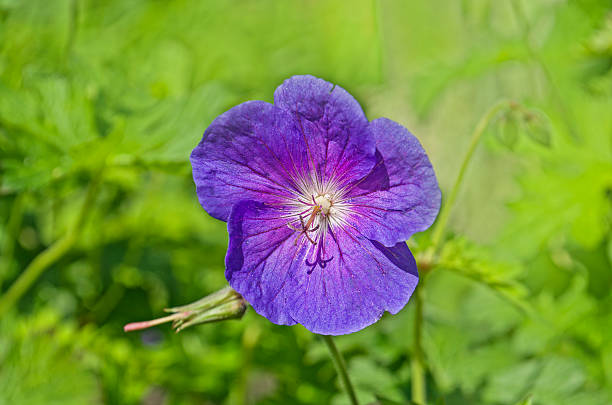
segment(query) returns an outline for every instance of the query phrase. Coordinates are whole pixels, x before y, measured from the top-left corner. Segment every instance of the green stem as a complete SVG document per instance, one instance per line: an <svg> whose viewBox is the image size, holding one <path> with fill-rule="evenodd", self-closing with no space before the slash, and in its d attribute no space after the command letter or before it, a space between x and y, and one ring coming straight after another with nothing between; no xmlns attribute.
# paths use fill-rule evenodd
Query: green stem
<svg viewBox="0 0 612 405"><path fill-rule="evenodd" d="M432 257L437 253L449 219L451 211L453 207L465 175L466 171L473 156L474 152L480 141L490 121L495 115L499 111L511 105L511 101L503 100L493 105L480 119L471 137L471 141L466 154L460 167L459 172L447 200L445 201L439 217L432 234L432 241L429 253L427 262L431 262Z"/></svg>
<svg viewBox="0 0 612 405"><path fill-rule="evenodd" d="M0 297L0 317L18 301L21 297L46 269L57 261L69 251L77 240L86 216L89 212L94 201L98 183L98 179L94 179L90 184L81 210L73 227L62 237L34 258L8 290L7 292Z"/></svg>
<svg viewBox="0 0 612 405"><path fill-rule="evenodd" d="M327 345L334 363L343 383L345 389L350 398L351 404L358 405L358 401L354 390L348 375L347 371L346 364L342 355L337 348L331 336L327 335L321 335L323 339Z"/></svg>
<svg viewBox="0 0 612 405"><path fill-rule="evenodd" d="M412 398L412 402L419 405L426 405L426 384L425 377L424 356L422 348L422 336L423 314L423 290L425 278L423 278L415 292L416 307L415 308L416 313L415 318L414 341L414 352L411 361L411 376Z"/></svg>
<svg viewBox="0 0 612 405"><path fill-rule="evenodd" d="M432 234L431 245L423 256L422 263L430 266L436 254L438 254L451 212L456 200L470 162L477 147L490 121L499 111L512 105L508 100L502 100L493 105L479 120L471 137L471 141L448 198L444 203ZM427 273L423 273L418 287L415 292L415 308L414 351L411 362L412 401L416 404L425 405L426 400L425 360L422 345L422 333L424 305L423 295Z"/></svg>

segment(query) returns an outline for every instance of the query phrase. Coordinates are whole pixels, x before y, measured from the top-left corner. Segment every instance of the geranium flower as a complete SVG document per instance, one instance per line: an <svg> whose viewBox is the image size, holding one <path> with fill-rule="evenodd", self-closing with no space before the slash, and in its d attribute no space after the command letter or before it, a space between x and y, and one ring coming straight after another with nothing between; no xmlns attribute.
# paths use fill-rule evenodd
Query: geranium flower
<svg viewBox="0 0 612 405"><path fill-rule="evenodd" d="M416 232L425 230L432 224L439 210L441 194L430 162L418 140L399 124L384 118L368 122L358 102L345 89L311 76L293 76L276 89L273 104L260 101L249 101L234 107L214 120L190 156L200 204L212 217L228 222L229 244L226 260L226 277L232 287L241 294L257 312L276 324L289 325L299 323L314 333L335 335L355 332L377 321L385 311L395 314L405 306L419 281L414 258L404 241Z"/></svg>

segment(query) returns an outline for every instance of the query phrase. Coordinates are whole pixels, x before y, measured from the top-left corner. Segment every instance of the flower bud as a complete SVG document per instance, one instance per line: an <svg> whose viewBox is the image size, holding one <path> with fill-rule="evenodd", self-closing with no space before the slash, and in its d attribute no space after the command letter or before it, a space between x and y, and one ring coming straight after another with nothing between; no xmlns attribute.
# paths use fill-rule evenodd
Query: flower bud
<svg viewBox="0 0 612 405"><path fill-rule="evenodd" d="M188 327L199 324L214 322L232 319L240 319L244 314L247 307L247 303L242 296L230 287L226 287L195 302L182 306L165 309L166 313L171 311L172 315L148 321L131 323L124 326L125 332L144 329L167 322L172 322L172 327L178 332Z"/></svg>
<svg viewBox="0 0 612 405"><path fill-rule="evenodd" d="M519 119L518 120L515 111L508 111L500 117L497 123L496 128L495 135L499 142L508 148L513 149L519 139L519 135L521 131L521 123Z"/></svg>
<svg viewBox="0 0 612 405"><path fill-rule="evenodd" d="M525 113L525 120L524 118L525 128L526 132L529 138L537 143L546 147L550 147L551 143L551 133L550 126L544 117L537 113L533 112Z"/></svg>

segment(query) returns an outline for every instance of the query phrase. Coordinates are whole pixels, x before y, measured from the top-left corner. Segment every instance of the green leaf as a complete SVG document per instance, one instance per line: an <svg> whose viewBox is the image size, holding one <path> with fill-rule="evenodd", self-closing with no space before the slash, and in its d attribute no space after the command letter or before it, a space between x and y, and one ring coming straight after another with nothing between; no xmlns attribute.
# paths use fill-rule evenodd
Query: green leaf
<svg viewBox="0 0 612 405"><path fill-rule="evenodd" d="M531 360L514 366L500 370L490 379L483 392L483 398L487 401L495 403L511 403L516 402L518 397L522 397L525 390L530 387L540 371L542 366L539 360Z"/></svg>
<svg viewBox="0 0 612 405"><path fill-rule="evenodd" d="M16 325L11 325L7 319L0 323L0 348L0 363L0 403L13 404L52 404L56 405L93 403L98 397L96 378L83 364L77 361L84 353L76 347L72 346L72 340L77 336L74 328L66 325L58 326L58 315L48 310L39 313L31 319L18 321Z"/></svg>
<svg viewBox="0 0 612 405"><path fill-rule="evenodd" d="M526 289L517 279L523 269L516 263L509 263L492 260L486 250L470 242L464 238L456 238L445 244L439 258L438 267L456 272L475 281L486 285L494 290L511 303L527 313L531 311L528 305L522 300L526 294Z"/></svg>
<svg viewBox="0 0 612 405"><path fill-rule="evenodd" d="M612 164L594 160L586 163L577 158L570 167L558 167L557 171L548 170L531 172L522 178L523 197L510 205L515 213L514 219L505 230L499 243L510 245L518 255L531 254L552 237L561 233L570 233L576 241L585 247L591 248L598 244L610 229L609 223L602 220L611 210L610 201L605 192L612 184Z"/></svg>

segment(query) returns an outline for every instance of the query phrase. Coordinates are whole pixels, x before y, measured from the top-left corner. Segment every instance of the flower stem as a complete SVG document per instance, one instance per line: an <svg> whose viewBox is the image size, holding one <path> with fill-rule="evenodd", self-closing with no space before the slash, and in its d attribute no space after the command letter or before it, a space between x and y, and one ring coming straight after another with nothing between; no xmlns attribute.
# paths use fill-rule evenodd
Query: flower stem
<svg viewBox="0 0 612 405"><path fill-rule="evenodd" d="M501 100L496 103L485 112L478 122L471 137L471 141L448 198L444 203L439 217L432 234L431 245L424 254L422 262L429 267L432 263L435 256L439 251L452 209L456 200L467 169L475 151L482 137L492 118L501 110L513 105L511 101ZM424 304L424 288L428 273L424 273L415 292L416 296L414 339L414 350L411 365L412 402L419 405L426 405L425 361L422 345L422 335Z"/></svg>
<svg viewBox="0 0 612 405"><path fill-rule="evenodd" d="M425 377L424 356L422 346L423 305L423 298L424 282L425 278L424 277L415 292L416 305L415 309L416 313L415 317L414 340L414 352L411 361L411 376L412 402L418 405L426 405L426 384Z"/></svg>
<svg viewBox="0 0 612 405"><path fill-rule="evenodd" d="M358 405L358 401L354 390L350 380L347 371L346 364L342 355L337 348L331 336L327 335L321 335L323 339L327 345L334 363L343 383L345 389L350 399L352 405Z"/></svg>
<svg viewBox="0 0 612 405"><path fill-rule="evenodd" d="M489 123L496 113L512 104L507 100L501 100L492 106L480 119L471 137L471 141L462 163L458 174L448 198L444 203L438 220L433 231L431 247L427 258L429 263L440 247L440 243L444 234L449 218L467 169L481 138Z"/></svg>
<svg viewBox="0 0 612 405"><path fill-rule="evenodd" d="M128 324L124 326L124 331L127 332L146 329L155 326L159 325L164 323L171 322L187 317L192 314L189 310L184 312L179 312L163 317L148 321L134 322Z"/></svg>
<svg viewBox="0 0 612 405"><path fill-rule="evenodd" d="M89 212L94 201L100 177L100 175L89 184L85 199L75 223L71 229L62 237L35 257L10 287L7 292L0 297L0 317L18 301L21 297L46 269L66 254L72 247L77 240L83 224L86 217Z"/></svg>

